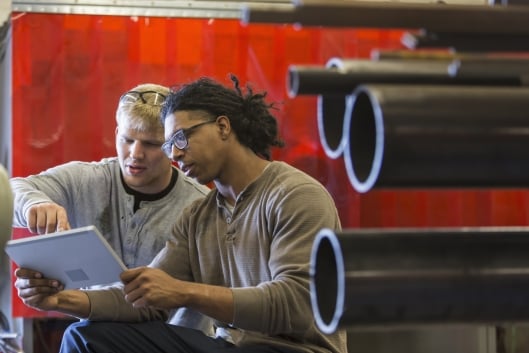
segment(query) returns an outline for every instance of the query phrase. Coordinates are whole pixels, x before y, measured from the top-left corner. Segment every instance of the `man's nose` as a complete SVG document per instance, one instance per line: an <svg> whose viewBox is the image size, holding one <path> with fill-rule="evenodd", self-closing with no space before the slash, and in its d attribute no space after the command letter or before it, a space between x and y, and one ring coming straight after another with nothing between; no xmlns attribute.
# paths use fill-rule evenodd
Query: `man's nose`
<svg viewBox="0 0 529 353"><path fill-rule="evenodd" d="M174 162L178 162L183 156L185 152L185 150L182 150L177 148L173 146L172 149L172 156L171 158Z"/></svg>
<svg viewBox="0 0 529 353"><path fill-rule="evenodd" d="M131 157L136 158L142 158L144 155L144 150L141 142L137 141L134 141L130 146L130 153Z"/></svg>

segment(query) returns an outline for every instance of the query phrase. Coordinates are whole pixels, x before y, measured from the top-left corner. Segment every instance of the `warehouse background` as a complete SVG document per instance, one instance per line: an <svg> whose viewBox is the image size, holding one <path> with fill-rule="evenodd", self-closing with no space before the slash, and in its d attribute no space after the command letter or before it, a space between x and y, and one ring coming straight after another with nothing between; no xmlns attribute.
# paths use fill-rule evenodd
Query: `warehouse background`
<svg viewBox="0 0 529 353"><path fill-rule="evenodd" d="M256 89L267 90L269 99L281 103L277 116L286 148L274 151L273 158L283 160L305 171L319 180L334 197L344 227L417 227L515 225L529 225L529 192L524 189L434 189L375 190L359 195L349 184L342 159L331 160L325 155L319 141L316 117L316 97L308 96L289 98L286 91L287 67L292 64L325 64L331 57L354 58L369 58L373 49L402 49L402 30L315 28L301 28L290 25L243 24L235 18L194 18L129 15L93 15L31 12L20 8L11 15L12 66L11 167L11 176L25 176L71 160L95 160L115 154L114 137L116 104L121 93L143 81L174 85L208 75L229 84L228 73L233 73ZM481 332L459 331L472 339L477 336L479 340L471 343L472 350L483 352L491 351ZM25 307L13 296L13 316L35 318L44 316ZM436 336L438 347L444 339ZM399 337L390 343L399 346ZM457 340L457 333L451 332L450 336ZM413 339L418 342L418 337L414 332ZM377 338L380 348L384 344ZM404 338L403 345L410 343ZM24 234L18 230L17 237Z"/></svg>

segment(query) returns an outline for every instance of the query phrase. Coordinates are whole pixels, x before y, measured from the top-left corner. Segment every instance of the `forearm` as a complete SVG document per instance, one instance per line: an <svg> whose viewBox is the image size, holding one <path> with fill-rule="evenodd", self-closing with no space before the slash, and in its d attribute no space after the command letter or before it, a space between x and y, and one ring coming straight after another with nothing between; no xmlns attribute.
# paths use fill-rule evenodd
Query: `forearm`
<svg viewBox="0 0 529 353"><path fill-rule="evenodd" d="M56 294L57 298L56 307L52 310L58 312L79 318L88 318L90 311L90 302L89 298L86 293L80 290L65 290Z"/></svg>
<svg viewBox="0 0 529 353"><path fill-rule="evenodd" d="M234 308L233 294L230 288L208 285L195 283L191 283L187 300L188 304L187 306L215 319L229 324L233 322Z"/></svg>
<svg viewBox="0 0 529 353"><path fill-rule="evenodd" d="M30 206L41 203L53 201L41 191L32 188L27 185L29 184L21 179L12 179L11 182L14 198L14 214L13 225L16 227L26 227L27 225L26 213Z"/></svg>

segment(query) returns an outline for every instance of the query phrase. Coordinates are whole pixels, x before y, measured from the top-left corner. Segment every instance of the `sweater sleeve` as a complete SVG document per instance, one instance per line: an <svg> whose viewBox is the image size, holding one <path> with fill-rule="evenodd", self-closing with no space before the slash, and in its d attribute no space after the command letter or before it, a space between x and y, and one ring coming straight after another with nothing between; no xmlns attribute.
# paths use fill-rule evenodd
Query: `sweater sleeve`
<svg viewBox="0 0 529 353"><path fill-rule="evenodd" d="M119 283L114 286L93 290L85 290L90 300L90 314L88 319L94 321L116 321L137 322L159 320L167 320L169 314L167 311L149 308L135 308L125 300L122 290L122 287Z"/></svg>
<svg viewBox="0 0 529 353"><path fill-rule="evenodd" d="M78 172L78 164L73 162L49 169L39 174L26 177L17 177L10 179L10 182L14 197L14 218L13 225L17 227L27 227L26 214L29 208L37 203L52 202L56 203L66 208L68 205L68 199L71 198L70 192L74 189L70 183Z"/></svg>
<svg viewBox="0 0 529 353"><path fill-rule="evenodd" d="M54 167L35 175L31 175L27 177L19 177L11 178L10 182L14 197L14 214L13 225L16 227L27 227L26 215L29 208L36 204L46 202L53 202L58 204L65 208L69 217L75 214L73 211L78 203L78 200L83 198L81 193L100 193L108 195L108 191L102 189L109 183L100 181L102 177L105 178L109 177L103 163L95 162L82 162L74 161Z"/></svg>

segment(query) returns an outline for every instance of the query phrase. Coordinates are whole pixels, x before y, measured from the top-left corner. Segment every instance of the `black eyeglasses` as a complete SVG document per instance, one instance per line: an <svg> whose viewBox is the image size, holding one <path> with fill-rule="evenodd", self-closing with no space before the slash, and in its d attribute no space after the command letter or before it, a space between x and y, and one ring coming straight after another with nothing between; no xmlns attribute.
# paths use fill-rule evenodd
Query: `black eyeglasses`
<svg viewBox="0 0 529 353"><path fill-rule="evenodd" d="M159 106L163 104L166 98L164 94L154 91L129 91L122 95L119 100L119 104L127 104L134 103L141 99L142 103L157 106Z"/></svg>
<svg viewBox="0 0 529 353"><path fill-rule="evenodd" d="M188 139L192 132L198 128L204 125L217 122L214 120L209 120L211 121L206 121L195 125L185 129L180 129L175 132L168 141L165 142L161 147L164 153L170 158L172 157L173 146L178 149L183 150L187 148L188 144Z"/></svg>

